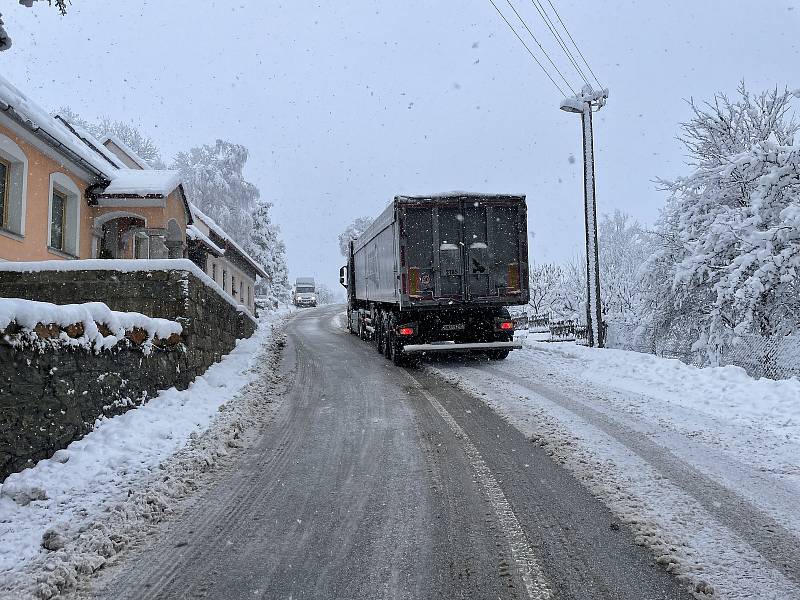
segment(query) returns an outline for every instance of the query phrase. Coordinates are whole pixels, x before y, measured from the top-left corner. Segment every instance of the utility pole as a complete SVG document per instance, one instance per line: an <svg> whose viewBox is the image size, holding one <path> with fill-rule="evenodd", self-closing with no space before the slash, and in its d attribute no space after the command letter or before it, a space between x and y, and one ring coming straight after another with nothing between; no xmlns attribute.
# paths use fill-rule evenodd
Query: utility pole
<svg viewBox="0 0 800 600"><path fill-rule="evenodd" d="M595 190L592 113L594 107L598 110L605 105L608 95L608 89L594 90L589 86L585 86L579 95L563 99L559 108L567 112L581 114L583 135L584 165L584 201L587 281L587 328L588 346L604 348L604 336L600 292L599 255Z"/></svg>

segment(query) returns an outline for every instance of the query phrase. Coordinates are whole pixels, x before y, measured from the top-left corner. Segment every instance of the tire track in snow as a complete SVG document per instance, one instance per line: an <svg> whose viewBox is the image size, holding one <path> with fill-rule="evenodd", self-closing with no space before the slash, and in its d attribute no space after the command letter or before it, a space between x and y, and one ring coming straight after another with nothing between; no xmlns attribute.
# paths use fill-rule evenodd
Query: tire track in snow
<svg viewBox="0 0 800 600"><path fill-rule="evenodd" d="M504 494L478 450L461 427L438 400L433 396L407 371L403 370L414 386L429 402L450 428L454 435L461 443L463 449L495 512L510 547L514 561L518 569L529 599L534 600L550 600L553 596L519 522Z"/></svg>
<svg viewBox="0 0 800 600"><path fill-rule="evenodd" d="M771 565L796 584L800 584L800 539L768 515L734 492L708 477L676 456L672 452L652 441L646 436L615 420L608 415L581 402L568 397L558 391L495 367L486 367L481 369L502 377L553 402L574 413L624 445L666 477L681 490L693 498L722 525L734 532L761 554Z"/></svg>
<svg viewBox="0 0 800 600"><path fill-rule="evenodd" d="M254 486L252 481L243 475L236 483L225 490L225 499L237 498L236 502L226 501L221 497L216 508L190 512L193 520L186 525L193 532L186 541L151 557L154 568L147 572L131 573L121 581L114 582L115 587L122 585L139 590L139 600L162 600L169 597L164 595L164 589L170 589L175 579L180 577L186 565L186 548L197 547L195 541L201 539L214 529L224 532L231 529L228 525L238 522L240 515L252 507L271 491L271 486ZM287 402L275 417L276 423L283 423L280 439L261 441L278 448L268 453L262 448L244 459L260 463L261 479L269 482L272 473L280 473L291 458L290 450L296 442L295 430L288 426L299 407ZM297 381L302 382L302 389L299 393L299 398L306 398L314 378L312 374L319 368L315 361L297 361L295 365L298 371ZM205 547L200 550L201 560L207 559L208 564L213 564L213 548ZM255 471L247 470L244 475ZM296 346L292 349L296 354Z"/></svg>

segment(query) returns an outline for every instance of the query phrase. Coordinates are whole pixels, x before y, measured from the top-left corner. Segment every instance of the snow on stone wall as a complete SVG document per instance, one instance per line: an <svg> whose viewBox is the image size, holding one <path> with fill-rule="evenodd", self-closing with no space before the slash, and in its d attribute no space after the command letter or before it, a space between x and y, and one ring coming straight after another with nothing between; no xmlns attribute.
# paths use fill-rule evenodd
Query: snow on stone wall
<svg viewBox="0 0 800 600"><path fill-rule="evenodd" d="M257 327L253 317L232 304L192 269L155 270L0 270L0 330L5 334L0 337L0 478L53 454L92 429L97 419L121 413L140 404L168 387L184 388L235 347L237 339L251 336ZM178 268L186 261L168 261ZM180 330L180 342L172 336Z"/></svg>
<svg viewBox="0 0 800 600"><path fill-rule="evenodd" d="M126 340L139 346L144 353L149 354L154 343L163 343L169 340L172 346L178 342L183 328L181 324L167 319L152 318L136 312L120 312L110 310L106 304L99 302L61 305L15 298L0 298L0 328L5 342L13 346L50 344L93 349L97 352L111 348Z"/></svg>

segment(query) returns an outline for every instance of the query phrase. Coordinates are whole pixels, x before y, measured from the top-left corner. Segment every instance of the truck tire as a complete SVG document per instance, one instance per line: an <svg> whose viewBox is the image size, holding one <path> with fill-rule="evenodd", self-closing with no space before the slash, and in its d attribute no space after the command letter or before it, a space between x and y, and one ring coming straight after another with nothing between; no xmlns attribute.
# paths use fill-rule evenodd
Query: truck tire
<svg viewBox="0 0 800 600"><path fill-rule="evenodd" d="M389 358L395 366L403 367L408 366L412 363L413 360L410 356L403 353L401 344L396 340L392 339L390 347L391 349Z"/></svg>
<svg viewBox="0 0 800 600"><path fill-rule="evenodd" d="M497 350L493 350L489 351L488 355L491 360L503 360L507 358L510 352L510 349L499 349Z"/></svg>
<svg viewBox="0 0 800 600"><path fill-rule="evenodd" d="M393 350L393 346L395 343L394 326L395 328L395 319L393 315L386 314L383 322L384 324L384 349L383 354L387 359L392 360Z"/></svg>
<svg viewBox="0 0 800 600"><path fill-rule="evenodd" d="M385 343L384 334L384 321L383 316L380 312L375 322L375 331L373 335L375 336L375 343L378 353L383 354L384 352L384 341Z"/></svg>

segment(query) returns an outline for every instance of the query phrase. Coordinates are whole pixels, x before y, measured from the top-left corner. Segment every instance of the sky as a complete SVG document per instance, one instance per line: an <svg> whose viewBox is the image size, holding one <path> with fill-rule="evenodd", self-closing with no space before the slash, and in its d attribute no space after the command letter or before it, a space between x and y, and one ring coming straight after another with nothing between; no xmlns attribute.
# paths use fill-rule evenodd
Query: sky
<svg viewBox="0 0 800 600"><path fill-rule="evenodd" d="M67 105L90 121L103 115L133 123L158 143L167 162L179 151L221 138L246 145L251 153L245 174L274 205L274 218L283 231L291 276L312 276L338 289L338 234L357 216L376 216L396 194L458 190L525 193L528 199L531 262L566 261L584 246L580 117L557 109L562 98L487 0L452 2L366 0L255 2L185 0L121 2L74 0L64 18L42 1L28 9L11 0L3 0L0 10L15 45L0 55L0 73L49 110ZM690 116L686 99L708 100L718 92L733 94L742 79L752 89L800 87L800 4L795 0L747 1L743 0L603 1L552 0L601 83L610 89L609 103L594 116L598 213L624 211L650 226L666 198L653 181L689 172L677 137L679 123ZM575 89L580 81L528 0L514 0L516 8ZM529 46L553 72L536 43L527 38ZM508 0L495 0L514 23Z"/></svg>

